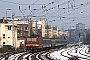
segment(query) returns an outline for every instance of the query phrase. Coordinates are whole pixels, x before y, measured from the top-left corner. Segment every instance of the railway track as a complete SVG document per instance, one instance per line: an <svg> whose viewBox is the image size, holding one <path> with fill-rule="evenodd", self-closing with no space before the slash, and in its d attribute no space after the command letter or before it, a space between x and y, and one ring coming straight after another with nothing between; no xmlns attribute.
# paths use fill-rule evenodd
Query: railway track
<svg viewBox="0 0 90 60"><path fill-rule="evenodd" d="M46 51L42 52L38 55L39 59L44 60L51 60L48 56L48 54L51 52L44 52Z"/></svg>
<svg viewBox="0 0 90 60"><path fill-rule="evenodd" d="M77 55L78 59L82 59L81 60L83 59L90 60L90 59L86 58L89 57L90 57L90 56L86 55L80 52L84 49L82 48L78 48L76 49L81 49L77 52L75 53L78 54L78 53L82 55L80 56ZM72 50L68 51L67 54L71 56L76 56L72 54L71 53ZM73 50L75 50L74 48ZM82 57L81 58L81 56L82 56ZM84 57L83 58L83 56L84 56ZM86 56L86 57L85 58L85 56Z"/></svg>
<svg viewBox="0 0 90 60"><path fill-rule="evenodd" d="M25 54L21 54L18 58L17 60L21 60L26 59L28 58L22 57L28 54L26 52Z"/></svg>
<svg viewBox="0 0 90 60"><path fill-rule="evenodd" d="M82 51L85 52L87 49L85 49L85 51L83 51L83 49L81 49L79 52L81 55L83 55L84 57L86 57L86 59L90 60L90 55L84 53L81 53ZM89 57L87 58L87 57ZM89 59L88 58L89 58Z"/></svg>
<svg viewBox="0 0 90 60"><path fill-rule="evenodd" d="M89 49L88 47L85 51L86 54L90 55L89 50Z"/></svg>
<svg viewBox="0 0 90 60"><path fill-rule="evenodd" d="M65 57L70 58L71 56L72 55L69 56L64 55L66 54L62 54L68 50L65 50L61 52L61 55Z"/></svg>
<svg viewBox="0 0 90 60"><path fill-rule="evenodd" d="M56 51L58 52L59 50L59 54L61 54L60 58L62 56L68 59L72 57L72 56L76 56L74 55L73 54L73 49L75 54L76 53L75 50L75 48L68 48L66 49L64 48L62 49L57 50L59 49L52 49L48 51L44 51L33 53L27 52L29 51L23 52L17 51L5 53L4 55L0 55L1 59L0 60L2 59L3 60L14 60L12 59L19 60L52 60L54 59L50 57L50 54ZM78 47L76 48L80 50L77 52L83 56L90 57L89 54L86 53L87 48L85 51L84 49L85 54L81 53L83 52L83 48L81 48L79 49ZM86 58L84 57L78 56L79 59L88 59L90 58Z"/></svg>
<svg viewBox="0 0 90 60"><path fill-rule="evenodd" d="M8 51L5 53L1 53L0 56L0 60L7 60L18 59L19 55L23 55L18 53L20 53L23 52L19 50L15 50L13 51Z"/></svg>
<svg viewBox="0 0 90 60"><path fill-rule="evenodd" d="M73 48L63 49L62 48L59 52L57 51L56 53L60 53L60 57L59 58L57 57L58 60L59 59L63 60L62 59L62 57L66 57L65 58L64 60L66 59L67 60L72 58L70 57L76 57L81 60L83 59L86 60L90 60L89 57L90 57L90 56L86 55L88 54L83 54L82 50L84 49L85 50L84 48L76 47ZM56 59L56 58L54 58L54 55L52 53L53 57L53 58L51 57L53 59L55 59ZM75 49L79 49L76 53L76 50ZM78 55L73 55L75 54L80 54ZM85 56L88 57L88 58L83 57ZM84 52L85 52L85 51L84 50ZM79 57L79 55L80 55L80 56Z"/></svg>
<svg viewBox="0 0 90 60"><path fill-rule="evenodd" d="M51 59L50 59L49 54L50 53L54 51L55 49L54 50L44 51L31 54L33 53L30 53L24 54L20 56L19 56L18 60L24 60L22 59L26 60L53 60Z"/></svg>
<svg viewBox="0 0 90 60"><path fill-rule="evenodd" d="M12 52L13 51L8 51L10 52L3 53L0 55L0 59L2 60L3 59L8 60L9 56L14 55L12 54L16 53L16 51Z"/></svg>

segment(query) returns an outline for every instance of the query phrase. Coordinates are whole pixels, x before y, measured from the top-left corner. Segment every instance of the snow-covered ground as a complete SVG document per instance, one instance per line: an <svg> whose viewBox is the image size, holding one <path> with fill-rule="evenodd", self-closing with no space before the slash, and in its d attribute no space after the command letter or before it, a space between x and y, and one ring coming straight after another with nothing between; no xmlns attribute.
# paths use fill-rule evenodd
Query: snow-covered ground
<svg viewBox="0 0 90 60"><path fill-rule="evenodd" d="M72 56L70 55L77 56L78 56L80 60L90 60L90 53L88 53L88 48L89 50L88 45L84 45L79 47L78 46L74 47L70 47L59 50L56 51L49 54L49 57L55 60L67 60ZM25 52L21 53L20 53L9 56L8 60L13 60L13 59L17 60L20 55L25 54ZM31 60L31 56L32 55L28 54L24 56L23 59L24 60L28 60L25 58L29 55L30 55L29 58ZM5 60L5 58L0 59L3 60Z"/></svg>
<svg viewBox="0 0 90 60"><path fill-rule="evenodd" d="M8 60L18 60L19 56L23 54L25 54L25 52L21 53L20 53L9 56ZM6 59L1 57L0 60L4 60Z"/></svg>
<svg viewBox="0 0 90 60"><path fill-rule="evenodd" d="M23 54L25 54L25 51L24 53L20 53L9 56L8 60L15 60L13 59L18 60L19 56Z"/></svg>
<svg viewBox="0 0 90 60"><path fill-rule="evenodd" d="M85 53L88 52L88 45L84 45L80 47L68 47L67 49L63 49L50 53L50 57L55 60L68 60L69 58L67 57L71 57L71 55L80 57L79 59L81 60L85 60L90 59L90 54ZM76 48L77 48L77 49L76 50ZM69 54L70 54L70 55L69 55Z"/></svg>

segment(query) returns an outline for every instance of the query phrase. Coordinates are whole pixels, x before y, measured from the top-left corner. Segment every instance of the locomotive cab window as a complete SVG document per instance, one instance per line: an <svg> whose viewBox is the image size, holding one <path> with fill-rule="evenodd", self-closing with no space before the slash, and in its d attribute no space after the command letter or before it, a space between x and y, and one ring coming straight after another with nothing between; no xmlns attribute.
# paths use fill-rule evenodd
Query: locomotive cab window
<svg viewBox="0 0 90 60"><path fill-rule="evenodd" d="M36 38L27 38L27 41L34 42L36 41Z"/></svg>
<svg viewBox="0 0 90 60"><path fill-rule="evenodd" d="M35 40L36 42L36 38L32 38L33 43Z"/></svg>

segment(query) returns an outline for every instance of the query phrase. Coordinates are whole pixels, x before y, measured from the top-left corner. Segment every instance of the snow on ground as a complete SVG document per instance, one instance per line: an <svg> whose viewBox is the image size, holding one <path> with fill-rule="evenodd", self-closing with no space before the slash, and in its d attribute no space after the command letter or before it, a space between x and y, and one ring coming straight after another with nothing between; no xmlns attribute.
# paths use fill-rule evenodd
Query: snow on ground
<svg viewBox="0 0 90 60"><path fill-rule="evenodd" d="M75 49L73 49L73 50L69 52L69 54L80 57L83 57L78 59L86 60L81 58L85 58L90 59L86 54L85 52L87 47L83 47L82 45L82 47ZM77 53L75 52L77 49ZM81 53L81 54L80 55L80 53Z"/></svg>
<svg viewBox="0 0 90 60"><path fill-rule="evenodd" d="M32 54L29 53L23 56L23 60L27 60L27 56L29 56L29 60L31 60L31 58Z"/></svg>
<svg viewBox="0 0 90 60"><path fill-rule="evenodd" d="M58 51L56 51L50 54L50 56L51 58L56 60L59 59L64 60L68 60L68 58L61 55L60 53L66 49L62 49ZM67 55L66 51L65 54Z"/></svg>
<svg viewBox="0 0 90 60"><path fill-rule="evenodd" d="M28 58L26 57L30 55L31 54L26 54L28 55L23 56L23 60L28 60L25 58Z"/></svg>
<svg viewBox="0 0 90 60"><path fill-rule="evenodd" d="M83 46L78 47L78 48L77 47L68 47L68 48L64 48L65 49L57 50L57 51L50 53L49 57L50 56L50 58L54 59L54 60L68 60L68 58L67 57L72 57L70 55L73 55L73 56L79 56L79 57L82 57L82 58L79 58L80 60L87 60L87 59L90 59L90 53L88 53L88 46L87 45L83 45ZM9 56L8 60L13 60L14 59L17 60L19 56L26 53L18 53L18 54L14 54L14 55ZM29 54L26 55L23 58L25 59L25 57L27 57ZM2 59L1 60L5 60L5 58ZM87 58L87 59L83 59L83 58ZM31 60L31 57L29 57L30 59ZM67 57L64 56L67 56ZM69 55L69 54L71 54ZM77 48L77 49L76 48Z"/></svg>
<svg viewBox="0 0 90 60"><path fill-rule="evenodd" d="M18 57L23 54L25 54L25 52L21 53L20 53L9 56L8 60L15 60L13 59L18 60Z"/></svg>
<svg viewBox="0 0 90 60"><path fill-rule="evenodd" d="M68 58L67 57L71 57L70 55L67 54L70 54L74 56L79 56L79 57L82 57L82 58L79 58L80 60L86 60L86 59L82 59L82 58L87 58L87 59L90 59L90 57L89 58L90 54L85 53L88 52L88 48L87 48L88 46L87 45L83 45L83 46L79 47L76 49L76 47L73 47L71 48L71 47L69 47L65 49L63 49L50 53L50 58L54 59L54 60L68 60ZM64 56L67 56L67 57L64 57ZM61 55L61 53L63 54ZM64 55L63 57L62 55ZM76 50L78 50L76 51ZM82 53L80 54L80 53ZM83 54L83 55L82 55Z"/></svg>

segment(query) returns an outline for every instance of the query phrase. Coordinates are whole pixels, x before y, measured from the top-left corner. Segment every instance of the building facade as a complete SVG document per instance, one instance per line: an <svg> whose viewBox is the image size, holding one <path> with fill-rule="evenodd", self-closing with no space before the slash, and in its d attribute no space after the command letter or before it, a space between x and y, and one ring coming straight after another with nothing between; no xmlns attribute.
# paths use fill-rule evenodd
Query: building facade
<svg viewBox="0 0 90 60"><path fill-rule="evenodd" d="M59 38L59 35L58 28L59 27L55 26L53 28L53 35L52 33L53 37L54 38Z"/></svg>
<svg viewBox="0 0 90 60"><path fill-rule="evenodd" d="M15 24L16 25L5 23L0 23L0 46L7 45L11 45L15 47L18 47L16 41L17 43L17 28L16 30L17 25ZM13 29L14 27L14 31ZM14 32L14 33L13 34L13 32Z"/></svg>
<svg viewBox="0 0 90 60"><path fill-rule="evenodd" d="M79 23L77 24L76 25L76 30L80 30L85 29L85 24Z"/></svg>
<svg viewBox="0 0 90 60"><path fill-rule="evenodd" d="M45 20L39 20L35 21L29 20L31 21L25 20L14 20L14 24L17 24L17 35L19 38L23 37L22 38L27 36L36 34L40 36L40 37L47 38L55 38L59 36L58 33L58 27L54 27L51 25L47 25ZM9 21L9 23L12 23L12 21ZM28 35L28 33L29 33L29 34ZM54 34L55 34L55 35L54 36Z"/></svg>

